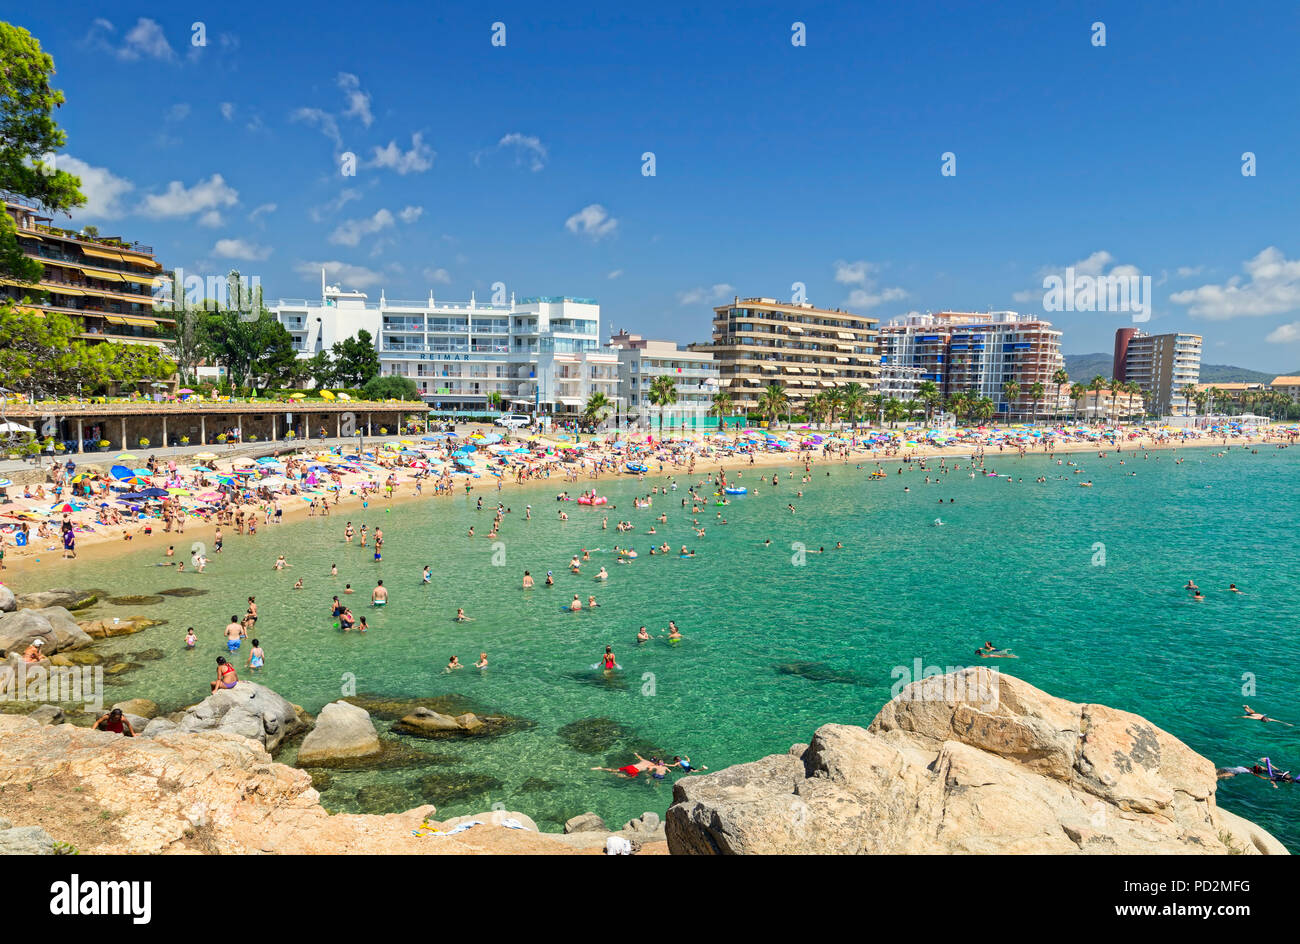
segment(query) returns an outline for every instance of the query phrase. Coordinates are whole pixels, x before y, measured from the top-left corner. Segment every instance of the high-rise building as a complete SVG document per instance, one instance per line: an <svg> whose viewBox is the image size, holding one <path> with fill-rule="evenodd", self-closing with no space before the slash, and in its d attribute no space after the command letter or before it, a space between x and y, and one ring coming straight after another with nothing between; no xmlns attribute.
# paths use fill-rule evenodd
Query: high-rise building
<svg viewBox="0 0 1300 944"><path fill-rule="evenodd" d="M281 300L271 311L290 333L300 358L308 358L365 329L371 336L380 360L381 375L410 377L423 400L442 412L492 412L497 399L501 409L570 416L581 413L592 393L602 392L613 403L618 396L618 356L600 349L599 306L594 300L563 297L528 298L520 302L479 303L473 295L469 302L451 303L429 299L416 301L388 300L382 291L378 302L369 302L366 293L326 285L322 276L322 300Z"/></svg>
<svg viewBox="0 0 1300 944"><path fill-rule="evenodd" d="M610 337L608 346L618 354L620 381L619 391L624 405L623 417L630 423L649 426L657 424L661 416L665 427L695 428L706 425L719 387L719 369L711 353L680 348L675 342L651 340L623 331ZM649 395L657 377L667 377L674 381L675 403L661 407L652 404Z"/></svg>
<svg viewBox="0 0 1300 944"><path fill-rule="evenodd" d="M968 392L994 401L998 415L1004 418L1050 415L1064 407L1053 375L1065 365L1060 349L1061 332L1042 319L1009 311L979 313L951 312L912 314L880 327L882 368L910 367L920 369L921 379L935 382L944 396ZM1007 400L1008 383L1019 386L1015 398ZM1042 384L1042 399L1034 400L1034 384Z"/></svg>
<svg viewBox="0 0 1300 944"><path fill-rule="evenodd" d="M1159 416L1194 416L1196 404L1187 397L1187 390L1198 385L1202 347L1202 336L1183 333L1149 335L1130 327L1117 330L1114 375L1119 381L1136 383L1142 390L1147 410Z"/></svg>
<svg viewBox="0 0 1300 944"><path fill-rule="evenodd" d="M17 195L5 195L5 210L14 222L18 244L24 255L40 263L45 271L37 285L28 285L9 278L0 283L0 295L18 301L20 306L34 310L59 312L81 320L84 340L95 341L113 340L162 346L175 335L175 322L172 316L154 311L154 280L171 281L154 256L152 247L114 237L87 234L52 226L52 219ZM43 301L36 300L31 294L37 290L48 293Z"/></svg>
<svg viewBox="0 0 1300 944"><path fill-rule="evenodd" d="M734 298L732 304L715 307L711 343L689 345L690 350L711 353L718 363L720 391L728 393L738 413L756 410L765 387L776 382L784 389L795 412L815 393L855 381L875 394L878 383L877 319L837 309L822 309L809 304L784 303L771 298Z"/></svg>

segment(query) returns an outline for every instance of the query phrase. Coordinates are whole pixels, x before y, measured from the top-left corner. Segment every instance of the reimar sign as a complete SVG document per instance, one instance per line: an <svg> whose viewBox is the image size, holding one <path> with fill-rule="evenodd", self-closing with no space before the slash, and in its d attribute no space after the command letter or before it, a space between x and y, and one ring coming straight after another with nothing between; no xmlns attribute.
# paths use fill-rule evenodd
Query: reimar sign
<svg viewBox="0 0 1300 944"><path fill-rule="evenodd" d="M1078 275L1072 266L1066 268L1064 278L1058 275L1048 275L1043 280L1043 309L1050 312L1097 312L1130 313L1135 324L1150 321L1151 309L1151 276L1125 275Z"/></svg>

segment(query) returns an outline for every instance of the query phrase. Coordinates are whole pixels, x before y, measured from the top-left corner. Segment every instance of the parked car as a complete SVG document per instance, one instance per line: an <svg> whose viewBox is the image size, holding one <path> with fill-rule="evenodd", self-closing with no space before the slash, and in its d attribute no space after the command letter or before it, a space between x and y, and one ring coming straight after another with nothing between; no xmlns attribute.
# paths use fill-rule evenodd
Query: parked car
<svg viewBox="0 0 1300 944"><path fill-rule="evenodd" d="M519 429L532 425L532 418L525 414L502 414L494 420L494 425L514 429Z"/></svg>

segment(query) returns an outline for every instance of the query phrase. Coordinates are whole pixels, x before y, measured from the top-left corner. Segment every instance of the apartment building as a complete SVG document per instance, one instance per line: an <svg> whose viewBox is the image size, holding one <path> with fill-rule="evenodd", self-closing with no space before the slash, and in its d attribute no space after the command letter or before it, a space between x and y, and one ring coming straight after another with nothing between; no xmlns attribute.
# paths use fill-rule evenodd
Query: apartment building
<svg viewBox="0 0 1300 944"><path fill-rule="evenodd" d="M881 370L908 367L919 370L921 379L935 382L945 397L962 391L993 400L999 417L1020 419L1059 412L1065 405L1053 376L1065 365L1060 348L1061 332L1043 319L1010 311L976 313L966 312L916 313L890 322L880 328L882 360ZM1014 399L1007 400L1007 385L1013 382L1020 388ZM1034 384L1042 384L1043 399L1034 401Z"/></svg>
<svg viewBox="0 0 1300 944"><path fill-rule="evenodd" d="M720 373L712 353L681 348L675 342L645 339L639 335L621 331L609 339L608 348L616 352L619 363L619 390L624 406L623 419L632 424L658 427L661 416L665 428L698 428L707 425L719 387ZM673 382L677 399L675 403L661 407L652 404L649 397L652 386L658 377L669 377Z"/></svg>
<svg viewBox="0 0 1300 944"><path fill-rule="evenodd" d="M878 320L838 309L822 309L809 304L783 303L769 297L736 298L731 304L714 307L711 343L688 345L689 350L713 355L719 370L719 390L729 394L738 413L754 411L765 388L778 383L785 391L795 413L814 393L855 381L875 394L879 384Z"/></svg>
<svg viewBox="0 0 1300 944"><path fill-rule="evenodd" d="M1195 388L1199 381L1202 346L1202 336L1183 333L1149 335L1130 327L1117 330L1113 366L1115 379L1138 384L1142 390L1148 410L1157 416L1188 416L1196 414L1196 403L1185 395L1189 388Z"/></svg>
<svg viewBox="0 0 1300 944"><path fill-rule="evenodd" d="M23 255L40 263L44 269L40 282L30 286L13 279L0 280L0 294L29 310L59 312L81 320L82 338L93 342L107 340L164 346L175 334L175 320L168 314L154 311L155 285L170 281L150 246L113 237L55 227L52 219L19 195L4 195L5 210L15 225L18 244ZM42 301L34 294L37 290L47 293Z"/></svg>

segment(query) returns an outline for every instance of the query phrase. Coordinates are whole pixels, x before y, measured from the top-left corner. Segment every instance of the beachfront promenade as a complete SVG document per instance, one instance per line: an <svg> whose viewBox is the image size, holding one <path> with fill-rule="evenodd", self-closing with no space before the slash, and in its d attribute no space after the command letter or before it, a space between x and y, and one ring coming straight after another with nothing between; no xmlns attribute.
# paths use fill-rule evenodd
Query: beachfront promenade
<svg viewBox="0 0 1300 944"><path fill-rule="evenodd" d="M250 401L189 399L181 401L59 402L11 402L0 404L0 421L29 427L41 441L51 438L65 447L51 455L88 452L195 447L225 447L231 439L242 445L260 443L306 443L328 438L347 441L358 435L396 435L399 431L428 430L430 407L423 402L379 401Z"/></svg>

